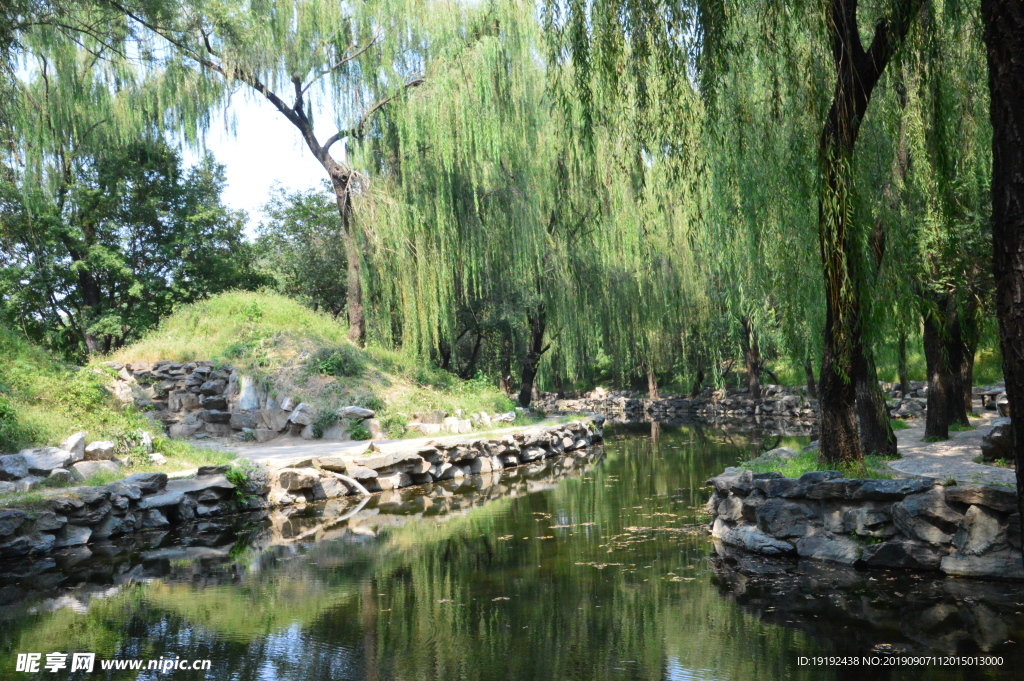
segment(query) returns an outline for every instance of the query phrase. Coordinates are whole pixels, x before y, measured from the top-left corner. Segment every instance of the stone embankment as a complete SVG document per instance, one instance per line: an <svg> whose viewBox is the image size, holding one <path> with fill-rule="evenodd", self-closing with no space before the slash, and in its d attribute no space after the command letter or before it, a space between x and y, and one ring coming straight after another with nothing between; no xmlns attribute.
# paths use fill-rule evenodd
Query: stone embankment
<svg viewBox="0 0 1024 681"><path fill-rule="evenodd" d="M0 562L0 618L8 608L33 607L42 612L70 608L82 611L92 598L108 598L124 586L158 578L194 585L238 582L246 571L280 558L290 558L307 543L358 538L360 546L384 530L391 530L411 522L441 522L466 514L497 499L515 497L553 488L567 478L580 476L601 460L605 451L598 445L565 457L554 457L498 472L450 479L427 487L394 490L367 497L352 496L328 500L314 506L293 505L212 518L203 518L191 523L124 534L69 547L34 558ZM240 545L248 549L246 558L237 557ZM362 560L360 553L350 559Z"/></svg>
<svg viewBox="0 0 1024 681"><path fill-rule="evenodd" d="M399 442L356 455L325 456L289 462L280 468L255 465L201 467L193 478L169 479L165 473L138 473L108 485L67 489L30 509L11 508L0 511L0 559L43 553L56 549L84 545L143 530L160 530L249 511L302 504L357 494L365 495L433 482L458 481L473 475L490 473L559 457L564 467L571 467L576 458L587 459L589 447L603 440L600 417L512 433L493 439L478 439L407 445Z"/></svg>
<svg viewBox="0 0 1024 681"><path fill-rule="evenodd" d="M353 440L351 429L361 424L371 438L380 439L386 437L373 410L358 406L346 406L326 413L315 405L303 402L293 397L276 395L264 382L242 373L237 368L208 361L179 362L163 361L138 361L128 363L106 362L105 366L117 372L107 388L124 404L133 404L163 426L171 438L230 437L265 442L284 436L341 441ZM469 433L475 428L486 428L515 421L516 413L492 414L483 413L450 415L441 410L412 414L408 429L427 435L446 433Z"/></svg>
<svg viewBox="0 0 1024 681"><path fill-rule="evenodd" d="M836 471L813 471L793 480L775 472L758 474L733 468L707 482L714 488L705 510L712 516L711 534L717 541L768 556L791 556L851 566L936 571L955 576L1024 579L1019 540L1020 522L1015 492L1000 487L980 485L945 485L931 478L882 479L845 479Z"/></svg>

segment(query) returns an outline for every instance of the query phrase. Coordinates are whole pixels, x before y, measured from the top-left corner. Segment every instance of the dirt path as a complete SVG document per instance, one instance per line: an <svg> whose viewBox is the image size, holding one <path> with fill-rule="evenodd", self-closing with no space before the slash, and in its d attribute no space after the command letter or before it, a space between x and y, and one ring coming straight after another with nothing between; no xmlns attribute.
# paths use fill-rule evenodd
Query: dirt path
<svg viewBox="0 0 1024 681"><path fill-rule="evenodd" d="M932 477L941 480L955 478L959 484L974 483L986 483L1015 488L1015 472L1011 469L975 463L974 459L979 458L981 440L990 430L995 417L987 414L982 417L970 420L975 430L950 433L950 439L942 442L924 442L924 423L921 419L910 421L912 428L896 431L901 459L889 462L889 466L900 473L907 475Z"/></svg>

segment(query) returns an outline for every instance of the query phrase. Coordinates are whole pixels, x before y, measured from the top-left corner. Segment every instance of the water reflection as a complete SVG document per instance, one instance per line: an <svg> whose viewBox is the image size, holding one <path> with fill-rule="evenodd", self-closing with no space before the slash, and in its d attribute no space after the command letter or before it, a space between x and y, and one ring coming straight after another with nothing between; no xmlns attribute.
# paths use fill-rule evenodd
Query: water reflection
<svg viewBox="0 0 1024 681"><path fill-rule="evenodd" d="M580 679L833 679L837 672L798 666L797 657L841 650L846 630L805 626L817 614L839 620L831 610L807 614L802 620L774 618L771 604L752 608L750 570L716 556L697 509L704 504L704 480L749 454L753 441L744 435L662 425L656 442L648 424L609 431L604 452L592 451L590 459L548 460L544 466L470 480L466 488L434 487L407 494L379 497L360 507L351 500L246 519L237 527L209 527L186 536L139 539L131 547L93 547L91 556L62 556L44 569L7 567L2 582L22 594L3 608L0 624L0 678L20 678L9 661L15 652L94 651L101 657L212 659L210 672L177 672L174 678L248 679ZM974 679L974 670L896 672L892 678ZM864 645L894 636L869 634L875 623L853 619ZM136 673L111 673L110 678L136 678ZM994 675L1012 679L1012 669L1003 669ZM774 593L770 583L762 583L763 594Z"/></svg>

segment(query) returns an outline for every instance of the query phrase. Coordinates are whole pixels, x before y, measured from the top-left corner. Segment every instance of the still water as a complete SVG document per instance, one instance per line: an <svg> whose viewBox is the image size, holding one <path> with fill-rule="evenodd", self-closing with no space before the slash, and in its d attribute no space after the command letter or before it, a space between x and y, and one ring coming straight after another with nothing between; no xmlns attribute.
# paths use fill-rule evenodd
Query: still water
<svg viewBox="0 0 1024 681"><path fill-rule="evenodd" d="M306 509L248 518L231 527L208 524L179 536L159 535L69 552L40 563L0 566L0 679L89 678L476 680L719 679L766 681L796 679L1024 679L1024 587L761 561L716 551L699 514L707 495L704 480L758 450L780 442L690 427L661 427L655 439L649 426L610 428L605 446L582 457L472 480L457 488L438 486L376 497L366 504L348 498ZM209 659L208 671L120 671L15 673L15 655L29 652L94 652L98 659ZM917 655L993 655L1003 664L964 668L842 669L801 666L800 656L890 654Z"/></svg>

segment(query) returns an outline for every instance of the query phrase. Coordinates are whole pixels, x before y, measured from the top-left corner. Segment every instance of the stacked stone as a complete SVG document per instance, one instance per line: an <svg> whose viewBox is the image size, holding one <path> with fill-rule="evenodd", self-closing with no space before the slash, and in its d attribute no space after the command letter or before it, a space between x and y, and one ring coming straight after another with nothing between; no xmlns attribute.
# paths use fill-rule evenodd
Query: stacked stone
<svg viewBox="0 0 1024 681"><path fill-rule="evenodd" d="M86 445L86 433L80 432L72 435L58 447L47 446L25 449L16 454L0 456L0 494L31 491L46 482L68 483L85 479L102 472L115 473L124 464L114 456L115 443L110 441L95 441ZM140 444L150 456L155 456L152 452L152 440L148 433L140 432L137 437Z"/></svg>
<svg viewBox="0 0 1024 681"><path fill-rule="evenodd" d="M948 575L1024 579L1019 540L1020 521L1014 491L993 486L975 485L943 485L930 478L888 480L843 478L837 471L812 471L794 480L775 472L758 474L729 468L725 473L707 481L715 488L705 510L713 517L712 536L723 543L771 556L793 556L855 566L940 571Z"/></svg>

